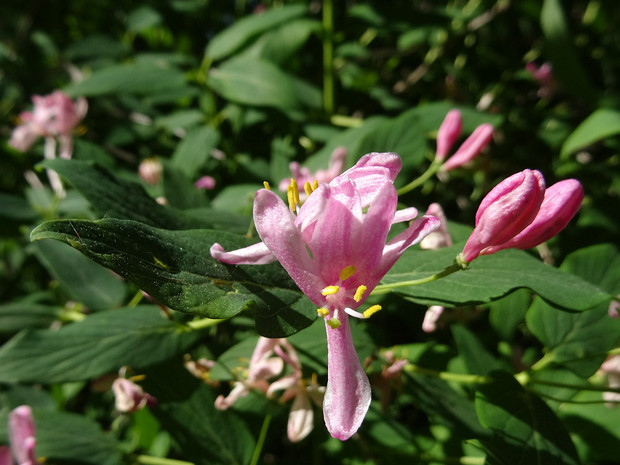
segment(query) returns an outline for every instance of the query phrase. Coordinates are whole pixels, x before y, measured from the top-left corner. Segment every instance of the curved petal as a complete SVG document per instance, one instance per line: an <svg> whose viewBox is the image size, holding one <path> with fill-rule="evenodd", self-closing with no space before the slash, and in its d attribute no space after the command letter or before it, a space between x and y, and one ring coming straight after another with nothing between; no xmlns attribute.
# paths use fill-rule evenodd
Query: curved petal
<svg viewBox="0 0 620 465"><path fill-rule="evenodd" d="M325 298L320 294L325 285L321 281L315 264L306 249L306 245L299 229L295 224L294 218L288 207L274 192L262 188L256 194L253 213L256 229L264 244L269 248L291 277L309 299L318 306L322 306Z"/></svg>
<svg viewBox="0 0 620 465"><path fill-rule="evenodd" d="M392 222L392 224L403 222L410 221L415 218L418 214L418 210L413 207L402 209L395 212Z"/></svg>
<svg viewBox="0 0 620 465"><path fill-rule="evenodd" d="M436 218L432 216L423 216L411 223L408 229L399 234L387 243L383 251L383 255L379 270L381 277L390 269L407 248L419 242L426 236L440 227L440 221Z"/></svg>
<svg viewBox="0 0 620 465"><path fill-rule="evenodd" d="M211 246L210 251L212 257L224 263L235 265L258 265L271 263L278 260L263 242L259 242L248 247L227 252L225 250L219 243L215 243Z"/></svg>
<svg viewBox="0 0 620 465"><path fill-rule="evenodd" d="M371 390L369 381L361 365L353 344L347 316L344 312L340 317L341 325L335 329L326 324L328 351L328 382L323 404L323 410L326 427L332 436L343 441L350 438L359 428L369 407L371 399Z"/></svg>
<svg viewBox="0 0 620 465"><path fill-rule="evenodd" d="M289 415L287 427L287 437L292 442L298 442L305 438L313 429L314 417L312 407L308 396L304 393L300 392L295 397Z"/></svg>

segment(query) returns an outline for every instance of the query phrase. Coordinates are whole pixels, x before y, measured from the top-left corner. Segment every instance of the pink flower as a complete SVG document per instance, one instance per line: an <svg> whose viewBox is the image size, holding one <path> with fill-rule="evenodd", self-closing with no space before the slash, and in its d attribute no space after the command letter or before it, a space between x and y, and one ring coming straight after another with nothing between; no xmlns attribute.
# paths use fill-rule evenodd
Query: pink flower
<svg viewBox="0 0 620 465"><path fill-rule="evenodd" d="M615 355L607 358L607 360L602 364L600 371L607 375L608 384L610 388L620 388L620 355ZM614 392L603 392L603 398L607 403L607 407L614 407L620 403L620 393Z"/></svg>
<svg viewBox="0 0 620 465"><path fill-rule="evenodd" d="M441 167L442 171L449 171L466 164L475 158L491 141L493 134L493 126L489 124L481 124L474 131L463 143L457 150ZM438 131L437 140L436 160L441 162L445 159L450 149L460 135L462 124L461 116L459 110L451 110L442 123Z"/></svg>
<svg viewBox="0 0 620 465"><path fill-rule="evenodd" d="M112 384L112 389L115 395L115 407L120 412L134 412L148 406L149 408L154 407L157 403L157 399L147 393L145 393L141 387L129 379L122 377L117 377Z"/></svg>
<svg viewBox="0 0 620 465"><path fill-rule="evenodd" d="M619 315L620 307L620 300L612 300L610 303L608 311L609 316L613 318L620 319L620 313ZM619 294L616 298L616 299L620 299L620 295Z"/></svg>
<svg viewBox="0 0 620 465"><path fill-rule="evenodd" d="M285 339L273 339L260 337L252 355L249 365L247 379L235 382L231 391L227 397L220 395L215 402L215 407L221 410L225 410L232 406L239 399L248 395L251 389L256 389L266 392L269 387L268 380L280 374L284 367L284 362L282 358L275 355L274 348L280 344L289 344Z"/></svg>
<svg viewBox="0 0 620 465"><path fill-rule="evenodd" d="M155 185L160 181L163 173L163 167L161 161L157 157L153 157L141 161L141 162L138 168L138 173L141 179L148 183L148 184Z"/></svg>
<svg viewBox="0 0 620 465"><path fill-rule="evenodd" d="M295 216L296 202L292 201L290 208L273 192L264 188L257 192L254 204L254 221L262 243L228 253L217 243L211 247L212 257L229 264L257 264L278 260L305 294L318 307L318 313L325 318L328 348L328 381L323 407L325 423L331 435L344 441L352 436L361 424L371 401L370 385L354 348L347 315L366 318L378 310L380 306L374 306L361 313L355 311L405 250L439 227L438 219L425 216L412 222L409 227L385 244L392 223L412 220L418 214L413 208L397 211L397 195L393 182L401 167L400 157L392 153L372 153L362 157L354 167L313 191Z"/></svg>
<svg viewBox="0 0 620 465"><path fill-rule="evenodd" d="M197 180L194 185L198 188L207 190L211 190L215 187L216 183L215 179L213 177L209 176L203 176Z"/></svg>
<svg viewBox="0 0 620 465"><path fill-rule="evenodd" d="M540 87L537 93L540 98L550 97L554 93L557 88L557 83L552 72L552 67L550 63L544 63L539 66L535 63L531 62L526 64L525 68L538 83Z"/></svg>
<svg viewBox="0 0 620 465"><path fill-rule="evenodd" d="M45 96L32 96L34 107L32 112L22 112L20 116L23 123L13 130L9 144L17 150L24 151L29 149L38 137L53 138L58 138L60 145L60 156L64 158L70 158L72 153L72 131L86 115L88 106L85 98L78 98L74 103L64 92L57 91Z"/></svg>
<svg viewBox="0 0 620 465"><path fill-rule="evenodd" d="M0 446L0 465L13 465L12 454L10 448L6 446Z"/></svg>
<svg viewBox="0 0 620 465"><path fill-rule="evenodd" d="M462 256L463 261L469 262L480 255L491 254L503 249L510 248L528 249L550 239L565 227L579 209L584 194L580 183L573 179L561 181L546 189L543 175L537 171L525 170L509 177L496 186L482 201L477 211L475 227L465 246Z"/></svg>
<svg viewBox="0 0 620 465"><path fill-rule="evenodd" d="M308 168L302 166L297 162L291 162L289 166L292 178L294 178L298 186L305 186L308 182L311 186L315 181L319 184L328 183L344 171L347 151L345 147L337 147L332 153L330 159L328 170L320 170L313 174ZM286 178L280 181L279 190L285 193L290 183L290 178Z"/></svg>
<svg viewBox="0 0 620 465"><path fill-rule="evenodd" d="M34 449L36 444L35 433L35 426L30 406L22 405L11 411L9 415L9 438L13 455L16 460L18 465L38 465L39 463L36 459Z"/></svg>

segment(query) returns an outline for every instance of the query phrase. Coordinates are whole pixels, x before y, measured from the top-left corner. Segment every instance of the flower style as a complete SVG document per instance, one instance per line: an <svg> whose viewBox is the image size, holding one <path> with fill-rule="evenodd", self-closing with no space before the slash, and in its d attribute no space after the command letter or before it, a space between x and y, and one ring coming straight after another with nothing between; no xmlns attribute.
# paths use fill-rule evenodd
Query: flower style
<svg viewBox="0 0 620 465"><path fill-rule="evenodd" d="M313 174L308 168L302 166L297 162L291 162L289 168L291 172L291 176L299 186L304 186L307 182L311 184L316 180L319 184L328 183L344 171L347 151L345 147L337 147L332 153L330 158L328 170L320 170ZM279 191L286 192L290 182L290 178L284 178L279 185Z"/></svg>
<svg viewBox="0 0 620 465"><path fill-rule="evenodd" d="M86 114L88 106L86 99L82 97L73 102L69 96L60 91L56 91L46 96L33 95L32 100L34 107L32 112L21 112L20 119L24 122L14 129L9 142L11 146L21 151L26 151L32 146L38 137L53 138L58 138L61 146L60 153L61 158L71 158L73 146L71 133Z"/></svg>
<svg viewBox="0 0 620 465"><path fill-rule="evenodd" d="M142 388L131 380L123 377L117 377L112 384L112 389L115 395L115 407L120 412L135 412L145 407L153 407L157 404L157 400L149 394L144 392Z"/></svg>
<svg viewBox="0 0 620 465"><path fill-rule="evenodd" d="M535 170L525 170L507 178L490 191L481 203L476 214L475 227L466 244L461 257L464 262L469 262L481 255L492 254L507 248L529 249L553 237L563 229L578 211L584 196L583 188L577 180L571 179L561 181L546 189L544 179L541 173Z"/></svg>
<svg viewBox="0 0 620 465"><path fill-rule="evenodd" d="M413 221L409 227L385 244L392 223L411 221L418 214L414 208L397 211L397 194L393 182L401 167L400 157L393 153L370 153L361 158L355 166L326 184L312 188L309 183L304 186L309 197L294 216L300 198L289 194L290 208L273 192L264 188L257 192L254 204L254 221L262 242L243 249L227 252L217 243L211 247L212 257L229 264L255 264L279 261L303 292L318 308L318 313L325 319L328 348L328 380L323 407L325 423L332 436L342 440L350 438L359 428L369 406L371 398L370 385L354 347L347 316L367 318L381 308L373 305L362 313L355 311L405 250L439 227L437 218L425 216Z"/></svg>
<svg viewBox="0 0 620 465"><path fill-rule="evenodd" d="M9 437L12 453L18 464L19 465L38 465L39 463L36 459L34 449L36 444L35 433L35 427L31 409L28 405L22 405L11 411L9 415ZM5 451L1 454L4 461L8 457L9 461L3 462L11 465L10 455Z"/></svg>
<svg viewBox="0 0 620 465"><path fill-rule="evenodd" d="M449 159L442 164L441 171L449 171L466 164L475 158L491 141L493 134L493 126L489 124L480 124ZM437 146L435 160L439 162L443 162L447 156L449 151L460 135L462 127L462 119L459 110L451 110L446 116L438 131L437 138Z"/></svg>

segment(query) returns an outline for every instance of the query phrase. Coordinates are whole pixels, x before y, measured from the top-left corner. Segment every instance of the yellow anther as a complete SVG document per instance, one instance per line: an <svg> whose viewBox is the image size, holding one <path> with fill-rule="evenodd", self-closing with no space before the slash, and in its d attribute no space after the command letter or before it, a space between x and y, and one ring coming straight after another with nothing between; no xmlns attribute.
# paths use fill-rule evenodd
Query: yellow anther
<svg viewBox="0 0 620 465"><path fill-rule="evenodd" d="M322 295L324 296L333 295L339 292L339 286L326 286L321 292Z"/></svg>
<svg viewBox="0 0 620 465"><path fill-rule="evenodd" d="M339 280L344 281L350 277L356 272L356 268L354 266L350 265L342 269L339 274Z"/></svg>
<svg viewBox="0 0 620 465"><path fill-rule="evenodd" d="M312 187L309 182L305 182L304 187L305 192L307 196L310 196L313 191Z"/></svg>
<svg viewBox="0 0 620 465"><path fill-rule="evenodd" d="M367 286L363 285L360 285L357 289L354 296L354 299L356 302L360 302L363 296L367 289Z"/></svg>
<svg viewBox="0 0 620 465"><path fill-rule="evenodd" d="M299 195L299 191L298 186L295 179L293 178L291 178L291 185L294 197L294 200L295 204L299 205L301 204Z"/></svg>
<svg viewBox="0 0 620 465"><path fill-rule="evenodd" d="M337 329L340 325L341 324L340 321L336 318L332 318L328 320L327 319L326 322L332 329Z"/></svg>
<svg viewBox="0 0 620 465"><path fill-rule="evenodd" d="M315 180L312 185L313 191L317 189L318 189L319 185L318 180Z"/></svg>
<svg viewBox="0 0 620 465"><path fill-rule="evenodd" d="M271 190L271 188L268 182L266 181L264 181L263 184L265 189L270 190Z"/></svg>
<svg viewBox="0 0 620 465"><path fill-rule="evenodd" d="M374 305L370 307L362 313L364 318L368 318L374 314L382 309L383 308L379 305Z"/></svg>
<svg viewBox="0 0 620 465"><path fill-rule="evenodd" d="M291 211L291 212L295 212L296 208L294 195L292 187L289 185L287 188L287 196L289 207Z"/></svg>
<svg viewBox="0 0 620 465"><path fill-rule="evenodd" d="M329 311L327 308L323 307L317 309L317 313L320 317L324 318L329 315Z"/></svg>

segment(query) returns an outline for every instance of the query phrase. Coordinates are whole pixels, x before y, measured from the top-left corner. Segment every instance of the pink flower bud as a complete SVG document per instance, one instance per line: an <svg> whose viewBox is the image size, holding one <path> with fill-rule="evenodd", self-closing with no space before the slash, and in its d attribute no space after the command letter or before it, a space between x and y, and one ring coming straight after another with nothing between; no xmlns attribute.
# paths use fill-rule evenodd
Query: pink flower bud
<svg viewBox="0 0 620 465"><path fill-rule="evenodd" d="M121 412L134 412L145 407L145 406L152 407L157 404L157 400L152 396L147 393L145 393L141 387L130 380L125 378L120 377L115 379L112 385L112 389L115 395L115 405L117 410Z"/></svg>
<svg viewBox="0 0 620 465"><path fill-rule="evenodd" d="M458 138L462 129L462 120L460 112L455 109L448 112L438 131L437 138L436 160L443 161L446 157L451 148Z"/></svg>
<svg viewBox="0 0 620 465"><path fill-rule="evenodd" d="M215 187L216 183L215 179L213 177L209 176L203 176L195 182L195 186L202 189L211 190Z"/></svg>
<svg viewBox="0 0 620 465"><path fill-rule="evenodd" d="M158 158L154 157L143 160L140 164L138 168L138 172L141 179L148 183L152 185L156 185L160 180L162 176L163 172L163 167L161 162Z"/></svg>
<svg viewBox="0 0 620 465"><path fill-rule="evenodd" d="M39 463L36 459L34 451L35 443L35 427L31 409L29 406L23 405L14 409L9 415L9 434L12 453L19 464L30 464L35 465Z"/></svg>
<svg viewBox="0 0 620 465"><path fill-rule="evenodd" d="M444 247L448 247L452 245L452 240L447 225L447 220L441 205L437 203L432 203L428 208L426 212L426 216L433 216L439 220L440 224L439 228L428 235L420 242L420 248L424 250L436 250Z"/></svg>
<svg viewBox="0 0 620 465"><path fill-rule="evenodd" d="M464 165L472 160L488 145L492 138L493 134L493 126L489 124L483 124L478 126L459 148L454 155L450 157L442 167L442 170L448 171Z"/></svg>
<svg viewBox="0 0 620 465"><path fill-rule="evenodd" d="M613 300L610 303L608 311L609 316L613 318L620 319L620 300ZM620 295L619 295L615 298L620 299Z"/></svg>
<svg viewBox="0 0 620 465"><path fill-rule="evenodd" d="M500 250L508 248L528 249L536 246L548 240L564 229L577 212L584 197L584 191L579 181L572 179L557 182L546 190L542 204L534 220L529 225L513 238L502 245L490 248L486 253L494 253Z"/></svg>
<svg viewBox="0 0 620 465"><path fill-rule="evenodd" d="M463 260L468 263L480 255L494 253L488 249L503 244L518 234L532 222L538 213L544 197L545 189L544 178L540 172L526 169L507 178L490 191L482 201L476 214L476 222L475 227L467 242L463 251Z"/></svg>

